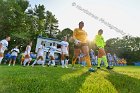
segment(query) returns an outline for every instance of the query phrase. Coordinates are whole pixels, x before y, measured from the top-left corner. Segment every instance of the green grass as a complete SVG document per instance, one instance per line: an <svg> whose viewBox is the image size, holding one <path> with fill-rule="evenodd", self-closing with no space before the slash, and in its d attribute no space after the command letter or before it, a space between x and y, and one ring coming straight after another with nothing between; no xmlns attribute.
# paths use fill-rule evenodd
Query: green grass
<svg viewBox="0 0 140 93"><path fill-rule="evenodd" d="M62 69L61 67L46 67L44 68L40 66L30 67L26 67L18 66L12 67L14 66L9 67L6 65L0 65L0 93L140 93L140 67L129 66L123 67L116 67L112 70L108 71L104 67L96 72L91 73L87 71L87 68L79 67L78 68L78 65L76 70L72 70L71 68L65 69L67 68Z"/></svg>

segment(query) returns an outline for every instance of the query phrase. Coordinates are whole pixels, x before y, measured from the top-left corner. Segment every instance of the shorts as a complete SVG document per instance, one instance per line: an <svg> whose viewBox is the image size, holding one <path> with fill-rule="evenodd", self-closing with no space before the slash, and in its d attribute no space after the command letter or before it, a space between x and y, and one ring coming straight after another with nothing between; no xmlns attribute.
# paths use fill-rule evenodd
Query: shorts
<svg viewBox="0 0 140 93"><path fill-rule="evenodd" d="M16 60L17 56L11 56L12 61L13 60Z"/></svg>
<svg viewBox="0 0 140 93"><path fill-rule="evenodd" d="M68 55L68 51L62 51L61 54L63 53L64 55Z"/></svg>
<svg viewBox="0 0 140 93"><path fill-rule="evenodd" d="M49 56L50 58L50 56L54 57L54 53L50 53Z"/></svg>
<svg viewBox="0 0 140 93"><path fill-rule="evenodd" d="M74 45L74 48L77 49L81 49L81 44L77 45Z"/></svg>
<svg viewBox="0 0 140 93"><path fill-rule="evenodd" d="M101 47L98 51L98 58L102 58L101 57L106 55L105 50L102 48Z"/></svg>
<svg viewBox="0 0 140 93"><path fill-rule="evenodd" d="M88 43L81 43L81 47L84 46L88 46Z"/></svg>
<svg viewBox="0 0 140 93"><path fill-rule="evenodd" d="M25 54L25 58L29 58L31 57L27 54L26 56Z"/></svg>

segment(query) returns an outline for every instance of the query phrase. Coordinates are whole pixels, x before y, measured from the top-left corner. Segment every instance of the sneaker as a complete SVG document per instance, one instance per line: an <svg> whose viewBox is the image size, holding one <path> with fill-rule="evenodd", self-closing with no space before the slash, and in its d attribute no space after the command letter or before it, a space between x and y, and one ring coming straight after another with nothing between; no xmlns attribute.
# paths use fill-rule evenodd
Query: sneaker
<svg viewBox="0 0 140 93"><path fill-rule="evenodd" d="M91 68L87 71L94 72L95 72L95 69L93 68Z"/></svg>
<svg viewBox="0 0 140 93"><path fill-rule="evenodd" d="M107 67L105 68L107 69L112 69L114 68L109 66Z"/></svg>
<svg viewBox="0 0 140 93"><path fill-rule="evenodd" d="M100 67L97 67L97 69L100 69Z"/></svg>
<svg viewBox="0 0 140 93"><path fill-rule="evenodd" d="M15 64L12 65L15 66Z"/></svg>
<svg viewBox="0 0 140 93"><path fill-rule="evenodd" d="M10 66L10 65L11 64L7 65Z"/></svg>
<svg viewBox="0 0 140 93"><path fill-rule="evenodd" d="M47 67L43 65L42 67Z"/></svg>

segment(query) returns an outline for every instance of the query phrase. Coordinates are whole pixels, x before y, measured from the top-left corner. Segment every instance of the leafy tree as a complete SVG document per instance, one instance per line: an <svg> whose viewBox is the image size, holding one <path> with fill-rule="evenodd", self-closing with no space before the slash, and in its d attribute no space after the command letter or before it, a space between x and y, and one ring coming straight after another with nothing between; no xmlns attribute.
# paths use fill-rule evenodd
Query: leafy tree
<svg viewBox="0 0 140 93"><path fill-rule="evenodd" d="M58 28L58 20L54 17L56 16L51 13L53 12L47 11L46 14L46 21L45 28L46 32L50 38L53 38L54 37L53 34L57 34L57 31L59 31Z"/></svg>

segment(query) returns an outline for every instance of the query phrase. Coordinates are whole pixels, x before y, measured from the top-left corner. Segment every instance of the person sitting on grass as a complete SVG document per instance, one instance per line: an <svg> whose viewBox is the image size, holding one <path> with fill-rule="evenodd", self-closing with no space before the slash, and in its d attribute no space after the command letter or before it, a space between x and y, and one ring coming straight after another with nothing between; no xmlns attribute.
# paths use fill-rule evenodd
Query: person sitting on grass
<svg viewBox="0 0 140 93"><path fill-rule="evenodd" d="M15 66L16 59L18 55L19 51L18 46L17 46L11 50L11 57L9 63L8 67L9 65L10 67L12 60L13 62L13 66Z"/></svg>

